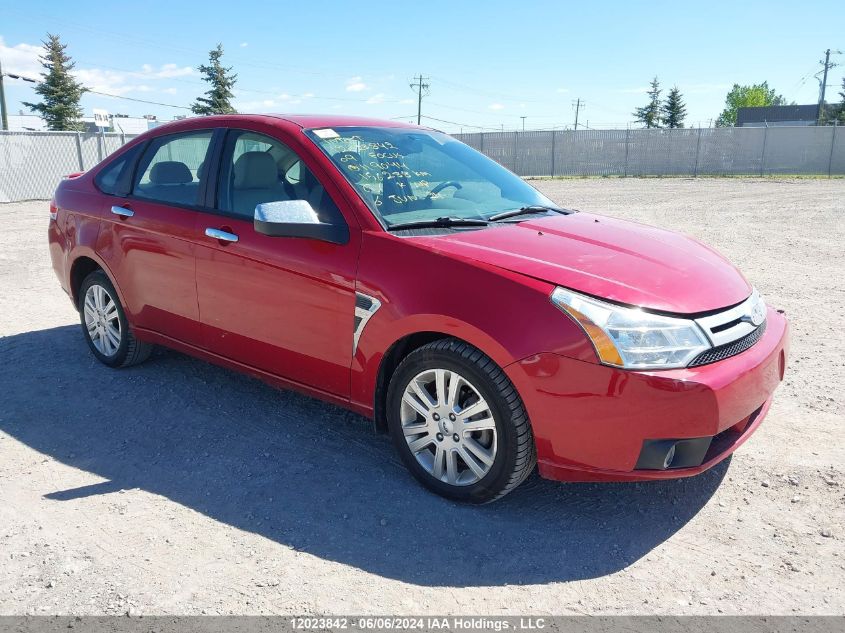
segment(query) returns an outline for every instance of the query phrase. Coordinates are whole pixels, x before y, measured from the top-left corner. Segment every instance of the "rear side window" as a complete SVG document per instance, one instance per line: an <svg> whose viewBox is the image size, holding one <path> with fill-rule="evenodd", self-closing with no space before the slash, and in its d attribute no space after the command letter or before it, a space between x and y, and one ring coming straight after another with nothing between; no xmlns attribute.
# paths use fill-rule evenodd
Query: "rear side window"
<svg viewBox="0 0 845 633"><path fill-rule="evenodd" d="M102 192L111 195L125 195L126 191L118 191L124 177L128 177L126 170L130 168L143 144L140 144L125 152L101 169L95 178L95 183L98 189Z"/></svg>
<svg viewBox="0 0 845 633"><path fill-rule="evenodd" d="M208 157L213 131L204 131L170 135L154 139L150 142L139 163L132 189L133 196L173 204L191 206L197 205L201 185L205 180Z"/></svg>

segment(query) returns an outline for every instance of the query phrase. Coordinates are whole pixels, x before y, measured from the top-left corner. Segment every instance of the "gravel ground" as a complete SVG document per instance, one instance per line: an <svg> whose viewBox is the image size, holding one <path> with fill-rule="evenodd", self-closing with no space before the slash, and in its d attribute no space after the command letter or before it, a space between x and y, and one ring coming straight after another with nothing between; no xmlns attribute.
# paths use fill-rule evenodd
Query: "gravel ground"
<svg viewBox="0 0 845 633"><path fill-rule="evenodd" d="M400 466L385 438L372 436L361 417L172 352L160 351L143 366L115 372L98 364L85 347L74 312L51 271L45 240L47 205L43 202L0 205L0 512L0 614L398 613L459 614L685 613L845 614L845 431L843 425L845 374L845 265L845 180L610 179L535 182L561 205L638 220L686 232L722 250L761 289L770 304L786 309L793 326L792 356L786 379L761 430L730 461L694 479L644 484L562 485L533 478L499 503L479 508L459 506L425 493Z"/></svg>

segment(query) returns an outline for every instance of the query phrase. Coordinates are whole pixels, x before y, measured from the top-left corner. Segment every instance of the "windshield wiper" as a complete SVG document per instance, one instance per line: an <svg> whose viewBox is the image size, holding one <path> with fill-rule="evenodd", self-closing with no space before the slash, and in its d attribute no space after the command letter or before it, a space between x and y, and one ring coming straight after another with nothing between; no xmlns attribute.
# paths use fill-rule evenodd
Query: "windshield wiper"
<svg viewBox="0 0 845 633"><path fill-rule="evenodd" d="M481 219L464 218L452 217L442 217L432 220L422 220L388 225L387 230L391 231L411 229L436 228L465 227L475 227L488 226L488 221Z"/></svg>
<svg viewBox="0 0 845 633"><path fill-rule="evenodd" d="M529 205L517 209L501 212L492 216L487 220L492 221L497 221L522 215L530 215L545 212L553 212L565 215L569 213L565 210L554 207L539 205Z"/></svg>

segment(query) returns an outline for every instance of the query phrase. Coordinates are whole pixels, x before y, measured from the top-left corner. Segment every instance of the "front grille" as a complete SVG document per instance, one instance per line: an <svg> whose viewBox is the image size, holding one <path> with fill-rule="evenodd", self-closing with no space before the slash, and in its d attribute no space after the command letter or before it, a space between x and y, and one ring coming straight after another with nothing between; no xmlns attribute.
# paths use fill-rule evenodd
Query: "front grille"
<svg viewBox="0 0 845 633"><path fill-rule="evenodd" d="M693 367L704 365L719 361L736 355L752 347L763 335L766 329L767 323L764 321L760 326L745 336L735 341L703 352L693 359L688 366Z"/></svg>

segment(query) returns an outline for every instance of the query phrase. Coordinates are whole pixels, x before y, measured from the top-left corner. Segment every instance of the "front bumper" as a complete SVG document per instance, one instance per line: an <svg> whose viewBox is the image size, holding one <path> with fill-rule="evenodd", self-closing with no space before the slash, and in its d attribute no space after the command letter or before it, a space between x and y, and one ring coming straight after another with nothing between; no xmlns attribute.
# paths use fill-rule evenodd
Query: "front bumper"
<svg viewBox="0 0 845 633"><path fill-rule="evenodd" d="M615 481L675 478L697 474L722 461L748 439L766 416L775 389L783 378L789 342L788 323L781 314L769 308L767 329L761 339L746 351L718 362L694 368L643 372L624 370L547 353L539 354L507 366L505 370L521 395L532 423L541 477L566 481ZM699 448L695 456L686 455L681 467L655 468L653 459L648 459L648 450L668 443Z"/></svg>

